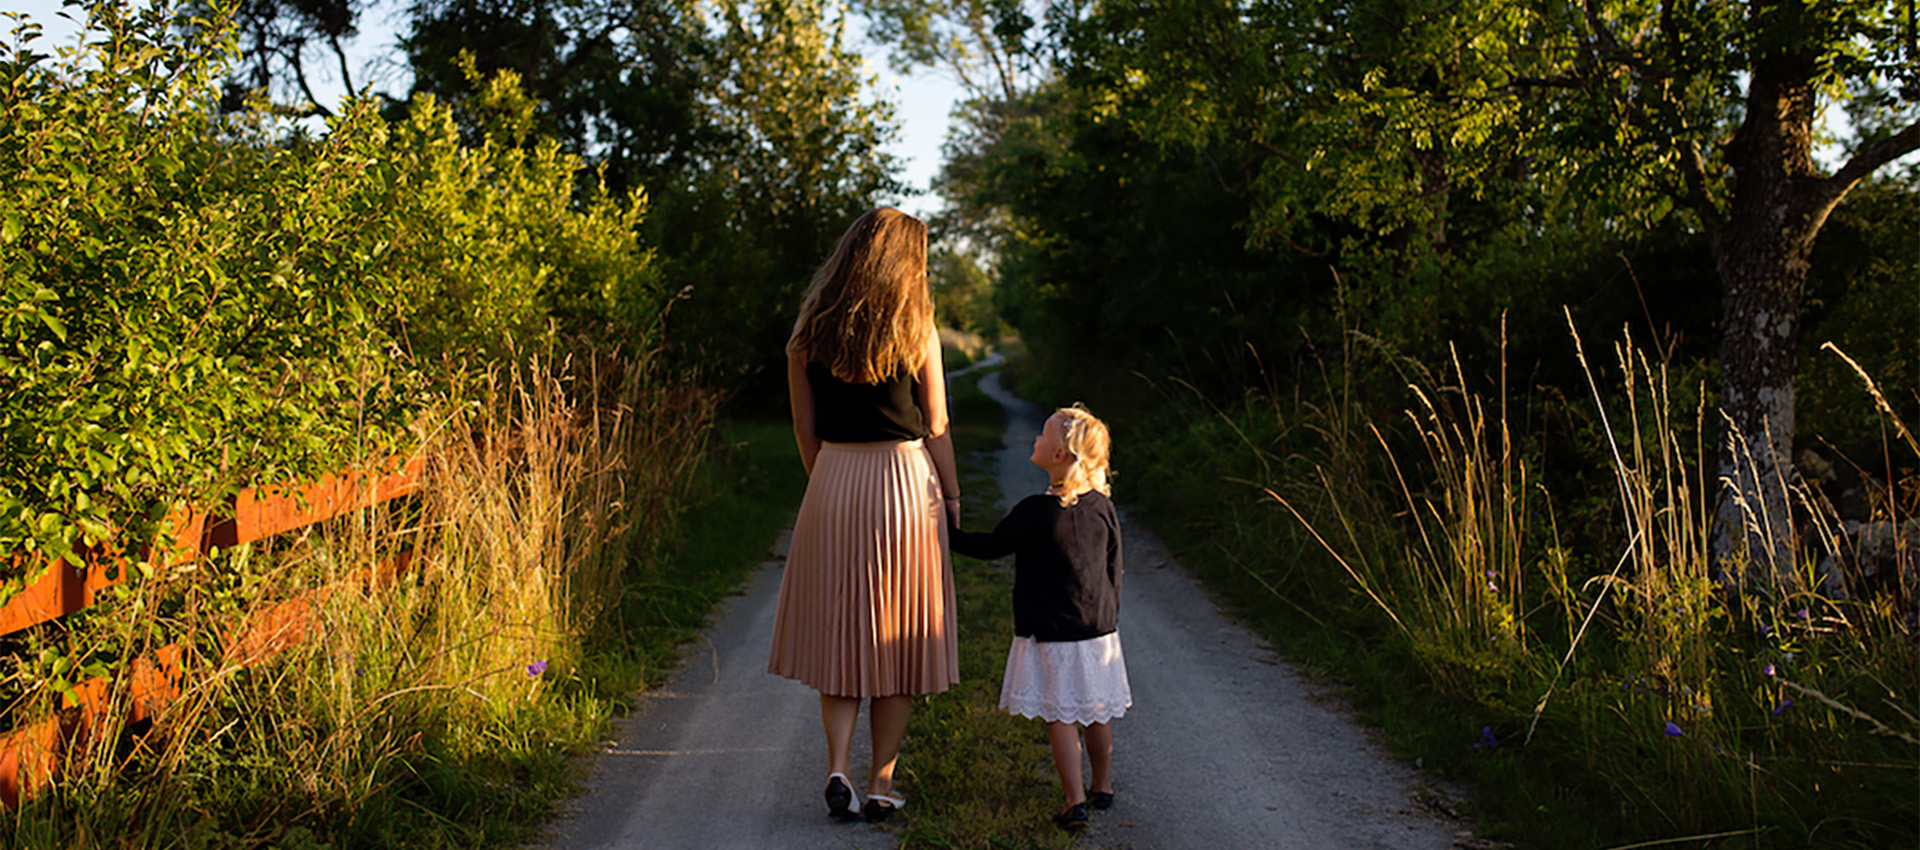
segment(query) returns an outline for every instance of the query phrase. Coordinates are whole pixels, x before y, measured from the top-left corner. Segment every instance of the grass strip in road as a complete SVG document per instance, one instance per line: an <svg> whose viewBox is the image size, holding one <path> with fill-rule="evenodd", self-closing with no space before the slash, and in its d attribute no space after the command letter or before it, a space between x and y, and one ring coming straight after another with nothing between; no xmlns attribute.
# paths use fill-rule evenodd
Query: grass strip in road
<svg viewBox="0 0 1920 850"><path fill-rule="evenodd" d="M1048 820L1063 805L1043 722L1012 716L996 707L1011 629L1011 561L985 562L955 555L954 562L959 619L961 683L944 694L917 698L900 764L901 787L914 802L896 821L896 835L902 848L1062 848L1075 841ZM1000 406L978 390L979 373L956 380L950 390L954 440L961 470L965 528L987 530L1001 517L991 455L1001 447L1005 416Z"/></svg>

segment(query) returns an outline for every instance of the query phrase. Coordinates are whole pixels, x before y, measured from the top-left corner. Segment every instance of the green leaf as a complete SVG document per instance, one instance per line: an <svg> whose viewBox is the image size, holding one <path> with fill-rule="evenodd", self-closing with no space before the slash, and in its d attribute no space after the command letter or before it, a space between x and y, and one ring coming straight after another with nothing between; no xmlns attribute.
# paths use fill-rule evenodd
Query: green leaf
<svg viewBox="0 0 1920 850"><path fill-rule="evenodd" d="M40 311L37 316L47 328L63 343L67 341L66 326L55 316L50 312Z"/></svg>

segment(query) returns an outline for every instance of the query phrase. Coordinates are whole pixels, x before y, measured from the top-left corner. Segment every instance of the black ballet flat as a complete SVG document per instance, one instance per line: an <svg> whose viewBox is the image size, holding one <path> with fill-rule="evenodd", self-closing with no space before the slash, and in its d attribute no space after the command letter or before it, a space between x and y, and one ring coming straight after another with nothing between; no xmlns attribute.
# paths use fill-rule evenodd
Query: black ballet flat
<svg viewBox="0 0 1920 850"><path fill-rule="evenodd" d="M837 820L845 821L858 819L861 815L853 806L853 795L850 785L842 773L831 773L824 793L829 815Z"/></svg>
<svg viewBox="0 0 1920 850"><path fill-rule="evenodd" d="M906 803L905 799L891 794L871 794L863 807L863 813L867 821L871 823L881 823L886 821Z"/></svg>
<svg viewBox="0 0 1920 850"><path fill-rule="evenodd" d="M1055 815L1052 820L1055 825L1064 830L1075 831L1086 827L1090 819L1085 804L1075 804Z"/></svg>
<svg viewBox="0 0 1920 850"><path fill-rule="evenodd" d="M1114 792L1095 792L1090 792L1088 798L1088 805L1097 810L1108 810L1113 806L1115 798Z"/></svg>

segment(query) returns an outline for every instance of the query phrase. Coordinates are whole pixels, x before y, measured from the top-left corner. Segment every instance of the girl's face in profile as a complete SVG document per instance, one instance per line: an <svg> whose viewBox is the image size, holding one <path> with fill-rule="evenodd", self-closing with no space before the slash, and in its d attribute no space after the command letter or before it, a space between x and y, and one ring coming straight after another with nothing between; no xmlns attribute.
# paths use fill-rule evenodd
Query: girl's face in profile
<svg viewBox="0 0 1920 850"><path fill-rule="evenodd" d="M1030 462L1050 471L1056 466L1064 464L1071 456L1064 443L1064 422L1057 413L1047 419L1040 433L1036 436Z"/></svg>

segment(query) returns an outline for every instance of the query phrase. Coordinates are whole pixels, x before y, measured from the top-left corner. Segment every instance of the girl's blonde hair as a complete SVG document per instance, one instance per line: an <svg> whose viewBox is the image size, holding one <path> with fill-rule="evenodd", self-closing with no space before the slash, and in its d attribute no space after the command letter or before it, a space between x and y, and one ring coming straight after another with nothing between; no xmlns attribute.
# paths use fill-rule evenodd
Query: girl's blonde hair
<svg viewBox="0 0 1920 850"><path fill-rule="evenodd" d="M855 221L811 280L786 350L809 361L822 363L835 378L851 383L877 383L917 371L924 364L934 320L926 273L927 227L923 222L896 209L882 208L869 211Z"/></svg>
<svg viewBox="0 0 1920 850"><path fill-rule="evenodd" d="M1062 419L1064 446L1073 458L1062 483L1060 498L1063 505L1071 505L1077 502L1078 493L1086 489L1092 489L1110 497L1110 459L1111 441L1107 425L1078 402L1072 406L1058 409L1054 413Z"/></svg>

